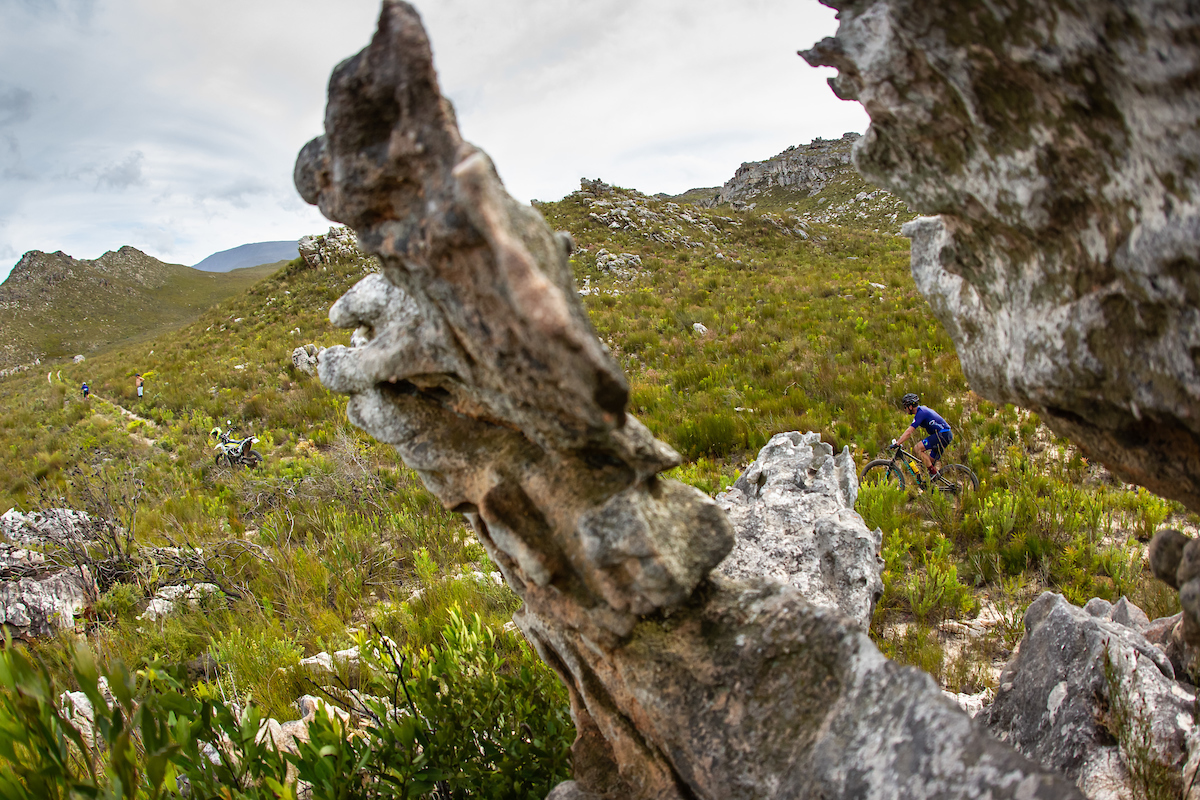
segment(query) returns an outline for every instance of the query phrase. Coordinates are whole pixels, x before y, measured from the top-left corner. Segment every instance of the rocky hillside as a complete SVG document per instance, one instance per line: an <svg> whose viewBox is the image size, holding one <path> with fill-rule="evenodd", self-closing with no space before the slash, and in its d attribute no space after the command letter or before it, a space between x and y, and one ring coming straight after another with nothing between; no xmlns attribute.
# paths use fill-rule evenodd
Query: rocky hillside
<svg viewBox="0 0 1200 800"><path fill-rule="evenodd" d="M267 268L240 270L226 274L207 273L181 265L162 262L127 245L93 260L77 259L62 252L29 251L19 260L0 289L0 370L30 363L38 358L88 354L108 344L191 321L212 304L241 293L267 273Z"/></svg>

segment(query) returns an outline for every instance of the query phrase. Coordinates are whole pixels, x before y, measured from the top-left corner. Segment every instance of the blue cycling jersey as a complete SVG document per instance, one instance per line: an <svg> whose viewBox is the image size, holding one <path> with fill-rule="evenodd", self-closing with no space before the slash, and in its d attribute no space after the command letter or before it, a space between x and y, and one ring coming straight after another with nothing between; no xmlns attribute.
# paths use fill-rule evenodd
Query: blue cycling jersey
<svg viewBox="0 0 1200 800"><path fill-rule="evenodd" d="M910 427L921 427L925 429L928 435L936 435L950 430L948 423L936 412L924 405L919 405Z"/></svg>

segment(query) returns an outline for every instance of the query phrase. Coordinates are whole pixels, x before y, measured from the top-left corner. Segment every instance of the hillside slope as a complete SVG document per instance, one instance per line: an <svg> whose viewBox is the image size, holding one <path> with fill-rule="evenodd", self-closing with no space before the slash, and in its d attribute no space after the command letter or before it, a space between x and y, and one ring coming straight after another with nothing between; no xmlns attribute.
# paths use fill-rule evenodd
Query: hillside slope
<svg viewBox="0 0 1200 800"><path fill-rule="evenodd" d="M1114 483L1078 453L1047 435L1034 414L986 403L969 391L952 344L912 282L908 240L895 234L909 211L840 168L813 194L773 184L753 197L757 208L701 207L590 181L561 201L536 204L553 228L569 230L577 244L571 267L594 328L628 374L631 412L687 459L672 475L711 494L727 487L773 433L812 429L837 448L849 446L860 467L909 423L896 398L913 390L955 426L946 460L966 464L981 477L981 491L957 507L938 495L890 485L861 487L857 509L871 528L883 529L884 588L871 633L886 654L928 670L949 690L972 693L991 685L1020 634L1021 610L1044 588L1082 605L1091 597L1129 597L1155 618L1178 610L1177 595L1159 590L1143 568L1140 543L1164 521L1192 532L1196 521L1151 495ZM211 651L244 690L275 714L289 713L293 685L277 676L303 655L353 644L347 628L370 622L397 640L420 645L437 639L449 608L470 609L499 632L516 604L515 596L485 577L495 569L456 516L442 509L386 447L349 428L344 400L292 365L293 348L311 343L319 348L351 340L328 321L329 305L379 264L357 252L354 235L340 228L310 240L306 254L257 284L208 308L192 322L61 367L61 380L28 373L0 379L0 508L83 507L72 497L80 465L136 477L142 484L135 529L140 543L199 546L232 575L240 594L214 611L185 612L161 626L136 622L153 589L146 579L111 588L132 598L89 632L106 650L139 665L160 652L182 661ZM209 432L214 425L257 436L265 461L255 472L216 466ZM983 637L947 640L950 620L971 620L981 608L1004 623ZM254 668L231 662L230 640L271 655ZM134 394L133 371L148 375L144 398ZM153 282L149 269L120 279L141 286ZM85 268L69 259L59 269L81 274ZM77 388L86 379L95 394L85 401Z"/></svg>
<svg viewBox="0 0 1200 800"><path fill-rule="evenodd" d="M191 321L212 304L242 293L274 269L262 267L221 274L205 272L181 265L164 263L127 245L116 251L107 252L95 260L77 259L61 252L28 251L0 287L0 369L26 364L40 357L57 357L91 353L108 344Z"/></svg>

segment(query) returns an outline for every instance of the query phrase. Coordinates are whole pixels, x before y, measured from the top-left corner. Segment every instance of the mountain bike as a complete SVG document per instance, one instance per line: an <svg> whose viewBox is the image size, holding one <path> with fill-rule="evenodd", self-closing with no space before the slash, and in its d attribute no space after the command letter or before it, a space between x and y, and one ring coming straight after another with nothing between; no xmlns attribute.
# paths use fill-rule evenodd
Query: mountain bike
<svg viewBox="0 0 1200 800"><path fill-rule="evenodd" d="M965 494L977 491L979 487L979 479L969 468L961 464L945 464L934 478L922 477L922 463L919 458L899 445L890 445L891 458L880 458L870 461L864 468L860 476L860 485L888 484L903 488L911 483L921 490L936 491L953 496L955 506L960 508Z"/></svg>

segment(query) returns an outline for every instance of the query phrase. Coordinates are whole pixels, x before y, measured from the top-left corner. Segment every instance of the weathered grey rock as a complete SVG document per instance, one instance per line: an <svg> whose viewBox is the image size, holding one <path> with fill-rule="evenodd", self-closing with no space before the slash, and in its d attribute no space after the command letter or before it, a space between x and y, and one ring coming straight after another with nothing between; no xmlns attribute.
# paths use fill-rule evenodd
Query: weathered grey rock
<svg viewBox="0 0 1200 800"><path fill-rule="evenodd" d="M1037 411L1052 429L1071 438L1121 476L1200 511L1200 309L1200 169L1200 81L1200 50L1192 35L1200 25L1200 7L1188 0L1066 0L1037 4L969 4L952 0L826 0L841 11L838 35L803 54L811 64L836 66L840 72L830 83L840 97L860 100L873 122L854 150L854 162L864 176L898 195L926 217L907 224L916 284L953 339L973 390L995 402L1011 402Z"/></svg>
<svg viewBox="0 0 1200 800"><path fill-rule="evenodd" d="M1031 605L1025 615L1026 632L1016 655L1005 668L995 700L986 712L985 721L992 732L1038 762L1075 780L1088 797L1132 796L1130 769L1144 754L1137 752L1141 743L1154 758L1180 774L1190 752L1189 735L1193 728L1194 688L1180 684L1166 655L1137 631L1114 618L1144 619L1146 615L1123 598L1119 606L1092 601L1083 610L1067 602L1061 595L1046 592ZM1118 716L1127 727L1128 735L1119 737Z"/></svg>
<svg viewBox="0 0 1200 800"><path fill-rule="evenodd" d="M0 533L9 543L31 545L48 545L61 544L66 541L86 541L92 538L95 530L95 524L88 514L70 509L56 508L43 511L33 511L26 515L11 508L0 517Z"/></svg>
<svg viewBox="0 0 1200 800"><path fill-rule="evenodd" d="M360 667L359 647L354 647L332 653L324 651L300 660L298 665L310 679L319 685L329 685L336 676L348 674L352 679L357 680L357 674Z"/></svg>
<svg viewBox="0 0 1200 800"><path fill-rule="evenodd" d="M579 738L574 746L576 789L611 798L889 797L1076 797L1071 787L977 729L923 673L887 662L856 624L835 610L812 605L793 587L771 582L737 582L709 573L734 545L729 521L713 501L694 489L658 476L680 458L625 412L629 388L615 362L594 335L578 297L568 261L569 241L552 233L536 211L509 198L486 156L460 138L450 105L439 93L428 41L411 5L385 0L377 33L368 49L338 65L330 81L325 134L302 148L295 171L296 188L328 217L354 227L364 248L379 256L387 283L361 284L331 309L331 320L341 327L371 331L366 345L326 350L317 369L324 385L347 394L351 421L395 448L446 506L463 512L523 605L515 619L531 643L567 684Z"/></svg>
<svg viewBox="0 0 1200 800"><path fill-rule="evenodd" d="M298 370L310 375L315 375L319 361L320 352L315 344L307 344L294 349L292 353L292 364Z"/></svg>
<svg viewBox="0 0 1200 800"><path fill-rule="evenodd" d="M160 588L151 599L143 612L137 619L148 621L155 621L171 614L180 603L186 604L190 608L196 609L207 597L220 595L221 589L214 584L202 582L188 585L174 585Z"/></svg>
<svg viewBox="0 0 1200 800"><path fill-rule="evenodd" d="M792 432L774 435L730 489L716 497L716 502L728 516L736 534L736 545L717 569L731 578L768 578L791 584L811 603L837 609L867 631L875 604L883 592L881 547L882 531L870 531L854 509L858 487L855 464L847 447L835 457L831 446L820 441L820 434Z"/></svg>
<svg viewBox="0 0 1200 800"><path fill-rule="evenodd" d="M596 268L602 271L616 273L622 275L629 275L642 267L640 255L627 253L613 254L604 249L597 251L596 260Z"/></svg>
<svg viewBox="0 0 1200 800"><path fill-rule="evenodd" d="M60 631L74 629L75 618L89 608L98 595L96 583L86 566L67 568L40 579L26 578L0 583L0 625L4 625L14 638L29 639L50 636Z"/></svg>
<svg viewBox="0 0 1200 800"><path fill-rule="evenodd" d="M308 266L315 267L339 262L365 259L366 255L360 249L354 232L345 227L331 227L328 233L323 235L302 237L298 243L298 251Z"/></svg>
<svg viewBox="0 0 1200 800"><path fill-rule="evenodd" d="M1148 548L1148 561L1155 575L1173 588L1179 589L1181 610L1177 624L1165 631L1161 621L1156 621L1154 636L1167 639L1166 652L1177 670L1194 682L1200 677L1200 540L1193 539L1176 530L1164 528L1155 534Z"/></svg>

